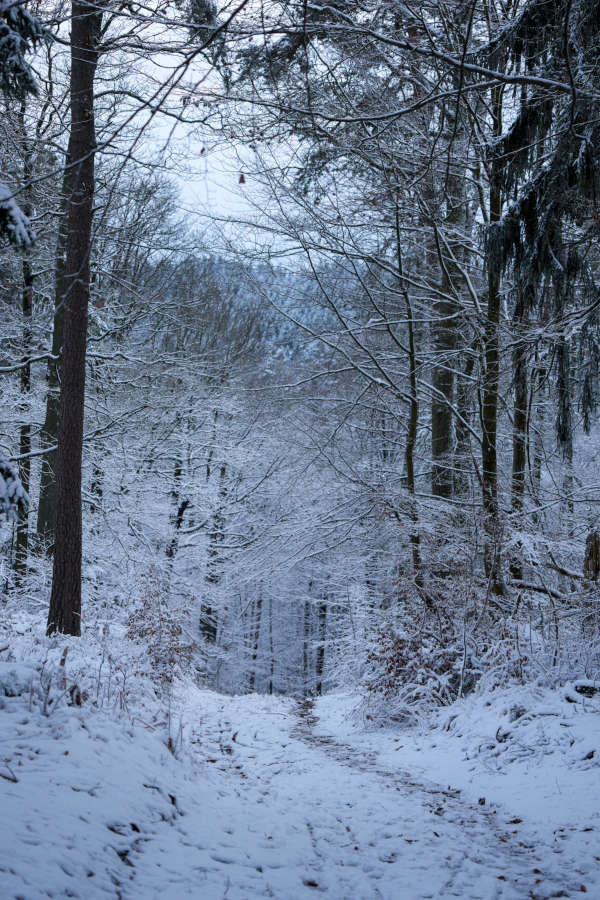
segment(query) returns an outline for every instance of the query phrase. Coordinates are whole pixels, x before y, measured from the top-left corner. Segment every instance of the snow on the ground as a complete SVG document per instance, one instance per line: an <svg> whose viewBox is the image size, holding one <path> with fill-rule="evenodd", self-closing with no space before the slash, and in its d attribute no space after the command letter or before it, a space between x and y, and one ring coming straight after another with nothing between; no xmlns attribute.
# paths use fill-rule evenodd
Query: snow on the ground
<svg viewBox="0 0 600 900"><path fill-rule="evenodd" d="M262 897L295 900L321 895L339 900L413 900L448 897L514 900L577 895L584 890L598 897L599 883L592 863L593 831L588 844L555 840L539 805L527 813L532 791L525 760L495 772L488 759L464 760L456 748L472 745L472 734L437 733L434 737L358 729L345 714L356 700L332 695L315 704L264 696L226 697L179 682L171 697L168 721L161 719L158 706L131 687L109 693L118 703L94 705L93 683L100 697L105 683L90 671L81 707L69 691L75 676L85 684L86 672L69 662L61 667L62 644L58 641L37 656L0 661L0 899L76 898L244 900ZM580 792L583 812L577 818L574 797L565 798L565 823L596 827L594 772L575 768L564 773L555 759L551 783L545 785L549 816L560 820L559 790ZM534 759L529 770L539 782L537 768L549 775L543 758ZM65 643L74 660L78 652L74 641Z"/></svg>
<svg viewBox="0 0 600 900"><path fill-rule="evenodd" d="M357 696L348 693L321 697L316 706L321 719L316 728L317 733L333 735L336 740L375 752L379 767L410 772L415 779L430 779L458 790L466 801L484 805L516 840L536 846L545 863L544 871L572 871L571 888L584 886L593 897L600 897L600 810L598 780L600 773L600 694L587 698L580 685L569 685L556 689L528 686L499 690L460 701L438 715L436 727L373 729L357 711Z"/></svg>

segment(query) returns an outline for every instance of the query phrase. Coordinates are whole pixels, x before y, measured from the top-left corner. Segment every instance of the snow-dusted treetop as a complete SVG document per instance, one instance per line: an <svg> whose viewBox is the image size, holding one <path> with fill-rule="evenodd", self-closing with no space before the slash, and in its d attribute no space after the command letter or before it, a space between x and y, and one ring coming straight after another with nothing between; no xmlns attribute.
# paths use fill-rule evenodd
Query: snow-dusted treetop
<svg viewBox="0 0 600 900"><path fill-rule="evenodd" d="M18 0L0 0L0 92L6 96L20 98L27 94L36 92L35 80L25 56L27 52L43 36L43 29L39 22L25 9L23 3ZM29 246L33 239L33 231L27 218L16 203L13 193L7 185L0 181L0 235L8 238L9 242L19 247Z"/></svg>
<svg viewBox="0 0 600 900"><path fill-rule="evenodd" d="M28 497L14 468L0 455L0 515L6 514L10 518L16 518L18 513L23 512L26 508L29 501Z"/></svg>
<svg viewBox="0 0 600 900"><path fill-rule="evenodd" d="M0 181L0 235L7 237L10 243L20 247L26 247L34 241L34 233L30 222L14 199L10 189L4 182Z"/></svg>
<svg viewBox="0 0 600 900"><path fill-rule="evenodd" d="M10 96L22 96L27 93L36 93L35 80L24 54L42 37L43 29L39 23L24 7L23 3L18 0L0 0L0 90Z"/></svg>

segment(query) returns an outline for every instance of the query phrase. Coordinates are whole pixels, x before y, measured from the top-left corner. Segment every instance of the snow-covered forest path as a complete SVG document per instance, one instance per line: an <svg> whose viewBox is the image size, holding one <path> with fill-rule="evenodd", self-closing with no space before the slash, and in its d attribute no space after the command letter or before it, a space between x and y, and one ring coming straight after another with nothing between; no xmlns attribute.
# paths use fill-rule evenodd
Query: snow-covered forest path
<svg viewBox="0 0 600 900"><path fill-rule="evenodd" d="M562 872L554 850L521 840L507 817L462 800L459 791L417 781L401 769L391 772L378 767L376 750L356 749L313 731L318 721L311 701L296 703L276 698L224 698L219 702L214 694L214 707L204 705L192 738L211 782L217 775L222 785L214 808L189 811L176 826L188 865L179 868L179 888L152 871L155 861L178 855L167 833L168 848L150 840L134 864L139 871L125 897L140 896L139 888L146 883L142 896L196 896L204 881L203 899L242 900L262 896L290 900L322 895L340 900L412 900L453 897L477 900L565 897L578 894L582 880L576 871Z"/></svg>
<svg viewBox="0 0 600 900"><path fill-rule="evenodd" d="M367 857L368 863L360 866L366 878L365 897L411 897L511 898L568 896L569 892L557 870L552 874L547 871L548 848L536 847L517 838L492 811L473 806L461 799L461 791L416 781L410 773L399 769L392 772L379 766L377 751L367 752L313 731L318 722L313 701L307 700L298 706L299 722L292 734L350 771L339 784L338 800L351 809L364 810L364 820L360 812L355 848Z"/></svg>
<svg viewBox="0 0 600 900"><path fill-rule="evenodd" d="M6 700L15 730L6 733L2 747L0 878L0 900L39 900L46 897L109 898L116 900L250 900L264 897L299 900L322 895L333 900L414 900L457 897L466 900L519 900L579 896L586 877L555 848L520 830L507 810L467 802L457 790L422 780L403 770L400 751L397 767L378 763L378 733L363 738L360 749L323 735L312 702L265 696L228 697L197 690L174 700L172 732L179 759L173 758L158 735L142 728L124 728L112 718L82 710L63 710L48 719L26 714L25 696ZM184 736L184 749L177 748L179 734Z"/></svg>

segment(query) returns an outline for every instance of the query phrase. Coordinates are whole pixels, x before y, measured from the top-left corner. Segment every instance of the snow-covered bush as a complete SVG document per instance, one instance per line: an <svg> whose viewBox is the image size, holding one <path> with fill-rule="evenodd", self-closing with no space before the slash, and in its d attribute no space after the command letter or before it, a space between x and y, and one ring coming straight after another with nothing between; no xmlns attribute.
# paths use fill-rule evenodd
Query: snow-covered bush
<svg viewBox="0 0 600 900"><path fill-rule="evenodd" d="M70 672L67 664L68 648L65 646L58 662L52 655L40 656L32 662L13 661L9 658L0 661L0 711L6 708L6 698L26 697L30 709L35 707L43 716L49 716L61 705L81 707L89 698L88 692L80 687L76 674Z"/></svg>
<svg viewBox="0 0 600 900"><path fill-rule="evenodd" d="M478 590L466 580L456 579L441 581L423 595L420 614L415 616L414 588L407 589L402 610L396 612L375 628L374 638L366 659L363 712L368 720L381 723L388 721L413 721L436 708L449 705L472 692L480 681L486 691L510 684L522 684L539 672L551 652L545 648L539 636L523 618L493 614L484 589ZM538 656L536 666L531 656Z"/></svg>
<svg viewBox="0 0 600 900"><path fill-rule="evenodd" d="M400 598L403 606L402 610L377 627L372 647L367 656L367 668L365 677L367 718L375 720L409 721L429 709L449 704L472 687L476 678L468 646L465 642L465 633L461 634L458 616L451 611L448 605L428 592L425 603L421 602L421 614L415 618L415 592L409 585Z"/></svg>
<svg viewBox="0 0 600 900"><path fill-rule="evenodd" d="M81 637L73 638L62 635L47 637L40 611L26 611L10 604L0 605L0 696L26 696L28 705L44 715L55 718L60 710L73 707L80 709L87 716L92 710L103 711L112 717L123 717L131 723L138 722L155 730L167 726L166 707L157 689L157 681L144 665L149 655L145 645L130 640L123 625L118 622L102 620L88 621Z"/></svg>
<svg viewBox="0 0 600 900"><path fill-rule="evenodd" d="M169 603L167 587L158 570L153 569L149 572L141 574L142 584L139 601L135 605L128 618L127 625L127 637L143 651L137 660L138 670L135 674L144 674L156 681L158 685L165 686L171 684L177 673L189 667L196 645L184 635L183 629Z"/></svg>
<svg viewBox="0 0 600 900"><path fill-rule="evenodd" d="M13 194L7 184L0 180L0 235L5 236L10 243L20 248L26 247L34 241L34 233L29 221L15 200Z"/></svg>
<svg viewBox="0 0 600 900"><path fill-rule="evenodd" d="M377 613L378 619L366 636L360 712L371 723L414 722L475 692L480 698L533 684L543 689L561 690L568 684L582 679L592 683L600 681L600 638L598 630L598 588L590 584L562 596L521 592L516 597L497 600L490 597L483 582L455 576L451 578L427 579L427 588L417 588L412 583L398 588L396 609Z"/></svg>
<svg viewBox="0 0 600 900"><path fill-rule="evenodd" d="M425 621L416 629L407 622L389 623L377 630L373 649L368 654L366 679L368 715L371 719L409 720L427 709L452 703L466 687L474 684L474 674L451 621L446 617L442 619Z"/></svg>

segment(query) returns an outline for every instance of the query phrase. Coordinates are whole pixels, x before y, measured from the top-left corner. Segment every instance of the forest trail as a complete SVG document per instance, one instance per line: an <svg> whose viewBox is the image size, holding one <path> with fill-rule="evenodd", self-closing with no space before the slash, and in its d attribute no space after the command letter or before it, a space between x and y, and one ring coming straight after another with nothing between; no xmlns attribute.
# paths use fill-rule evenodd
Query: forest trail
<svg viewBox="0 0 600 900"><path fill-rule="evenodd" d="M219 802L212 811L209 843L198 842L198 834L189 813L179 820L178 830L185 829L187 845L201 849L205 900L251 900L256 897L296 900L322 895L337 900L424 900L453 897L469 900L545 900L579 895L583 879L579 873L566 869L558 853L540 842L521 839L506 813L467 803L457 790L417 780L400 768L390 771L379 766L375 733L372 750L359 749L314 731L318 721L312 699L296 702L283 698L254 696L228 698L212 695L212 706L203 703L193 739L203 766L223 778ZM171 893L167 882L153 897L189 896L181 892L184 880L180 871L180 893ZM156 859L156 848L150 842L145 853Z"/></svg>
<svg viewBox="0 0 600 900"><path fill-rule="evenodd" d="M156 734L143 728L128 729L108 716L67 709L50 718L27 715L26 696L6 700L15 726L3 743L0 789L4 816L0 856L0 900L74 897L83 900L251 900L264 897L279 900L303 900L320 895L335 900L428 900L450 898L465 900L537 900L579 896L586 877L534 834L524 838L506 811L466 803L459 791L415 778L398 766L378 763L378 732L366 736L361 749L322 734L313 702L257 695L232 697L195 689L173 700L174 730L183 737L175 759Z"/></svg>
<svg viewBox="0 0 600 900"><path fill-rule="evenodd" d="M397 849L386 851L380 843L375 849L378 860L396 867L391 881L373 867L373 897L400 897L525 898L568 897L571 893L565 883L573 878L562 879L559 870L549 874L547 862L553 850L531 844L517 838L497 817L496 811L474 806L462 800L460 790L415 781L409 772L398 769L392 772L379 767L377 752L356 748L314 730L319 721L312 698L297 703L298 722L292 734L354 773L367 776L366 792L358 791L357 797L368 797L372 806L387 811L391 794L393 808L388 827L392 831L401 824L401 831L395 838L390 834L385 836L386 846L395 840ZM442 883L432 892L429 885L433 868ZM409 872L415 887L409 887L406 878ZM580 893L581 879L571 888Z"/></svg>

